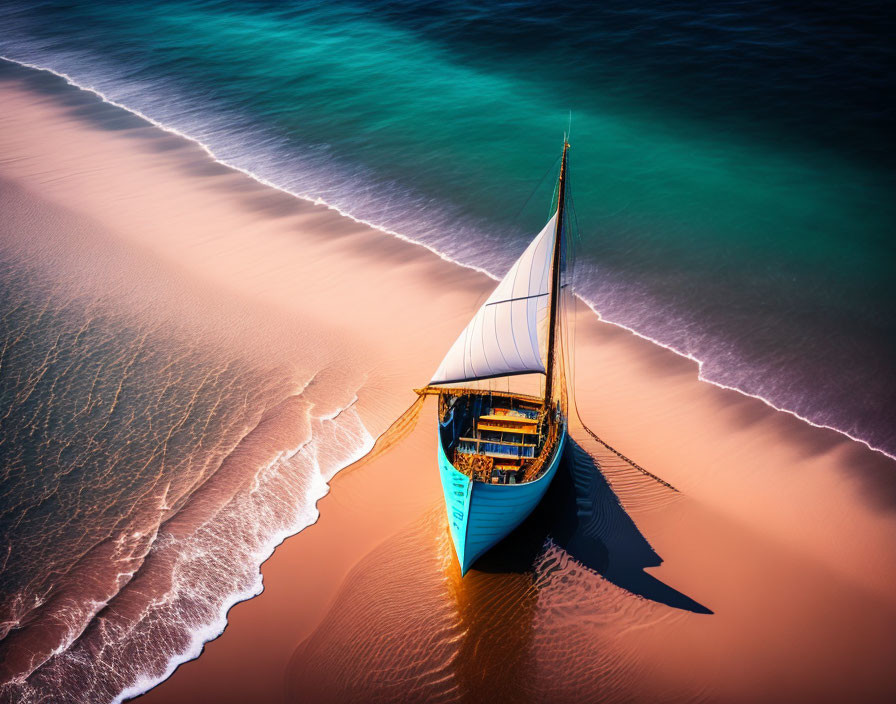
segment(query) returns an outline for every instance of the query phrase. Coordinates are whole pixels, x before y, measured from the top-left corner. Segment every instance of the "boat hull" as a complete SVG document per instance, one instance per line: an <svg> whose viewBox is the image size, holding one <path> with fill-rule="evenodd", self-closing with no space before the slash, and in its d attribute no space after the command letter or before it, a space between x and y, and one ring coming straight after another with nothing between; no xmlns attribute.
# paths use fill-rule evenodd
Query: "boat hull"
<svg viewBox="0 0 896 704"><path fill-rule="evenodd" d="M489 484L475 481L455 468L446 456L440 437L438 443L438 458L440 474L446 505L449 527L462 574L466 573L475 561L488 550L503 539L531 513L543 497L558 468L566 440L565 425L561 430L559 443L544 473L534 481L518 484Z"/></svg>

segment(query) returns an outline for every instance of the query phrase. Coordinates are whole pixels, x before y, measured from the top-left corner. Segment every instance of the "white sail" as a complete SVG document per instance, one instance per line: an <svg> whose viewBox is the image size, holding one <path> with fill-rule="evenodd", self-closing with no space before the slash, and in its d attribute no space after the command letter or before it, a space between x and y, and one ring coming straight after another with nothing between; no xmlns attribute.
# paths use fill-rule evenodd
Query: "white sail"
<svg viewBox="0 0 896 704"><path fill-rule="evenodd" d="M526 373L545 373L543 354L546 347L548 306L550 299L550 275L556 217L556 212L502 280L452 346L432 378L429 384L449 383Z"/></svg>

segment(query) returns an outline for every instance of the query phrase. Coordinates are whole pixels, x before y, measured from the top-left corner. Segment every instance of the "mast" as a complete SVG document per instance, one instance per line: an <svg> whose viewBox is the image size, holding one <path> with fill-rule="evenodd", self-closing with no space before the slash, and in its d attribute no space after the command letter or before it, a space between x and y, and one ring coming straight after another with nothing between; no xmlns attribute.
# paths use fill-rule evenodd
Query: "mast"
<svg viewBox="0 0 896 704"><path fill-rule="evenodd" d="M565 199L567 155L569 144L564 136L564 144L559 178L558 195L558 207L554 238L554 244L551 268L551 286L548 345L547 350L546 381L544 403L545 408L552 408L553 381L555 361L555 342L560 290L560 281L561 241Z"/></svg>

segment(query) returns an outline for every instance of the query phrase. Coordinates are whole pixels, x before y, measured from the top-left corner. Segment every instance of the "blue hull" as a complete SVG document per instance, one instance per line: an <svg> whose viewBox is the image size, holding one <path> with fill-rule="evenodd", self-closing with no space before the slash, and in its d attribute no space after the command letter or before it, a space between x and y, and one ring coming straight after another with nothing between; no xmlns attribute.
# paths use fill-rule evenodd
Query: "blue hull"
<svg viewBox="0 0 896 704"><path fill-rule="evenodd" d="M440 437L438 443L438 456L440 473L450 530L461 570L464 575L474 562L489 549L505 537L529 515L541 500L556 473L565 444L566 434L565 425L561 432L560 441L547 469L537 480L516 485L475 482L455 468L447 458Z"/></svg>

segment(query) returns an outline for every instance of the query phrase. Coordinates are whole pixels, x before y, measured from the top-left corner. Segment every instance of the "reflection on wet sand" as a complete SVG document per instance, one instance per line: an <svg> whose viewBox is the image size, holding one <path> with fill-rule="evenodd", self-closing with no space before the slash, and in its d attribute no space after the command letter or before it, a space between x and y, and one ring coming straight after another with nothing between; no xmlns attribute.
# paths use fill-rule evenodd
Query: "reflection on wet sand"
<svg viewBox="0 0 896 704"><path fill-rule="evenodd" d="M534 639L533 627L538 595L531 569L523 571L472 570L461 580L459 568L452 564L452 595L462 633L453 660L453 671L459 696L462 701L496 701L519 702L533 701L532 681L523 674L537 666L532 651Z"/></svg>
<svg viewBox="0 0 896 704"><path fill-rule="evenodd" d="M300 701L530 701L547 693L554 675L544 672L545 664L560 657L571 669L590 668L591 651L567 650L557 631L565 621L554 610L556 603L575 604L581 595L585 611L594 609L594 595L612 617L637 623L660 607L709 614L709 609L643 571L662 562L613 493L594 458L573 440L546 498L520 527L477 562L474 568L461 579L441 506L434 506L429 514L389 540L355 567L317 631L296 649L287 672L287 700ZM595 630L595 642L611 637ZM608 582L625 591L600 587ZM634 602L620 609L618 599Z"/></svg>

